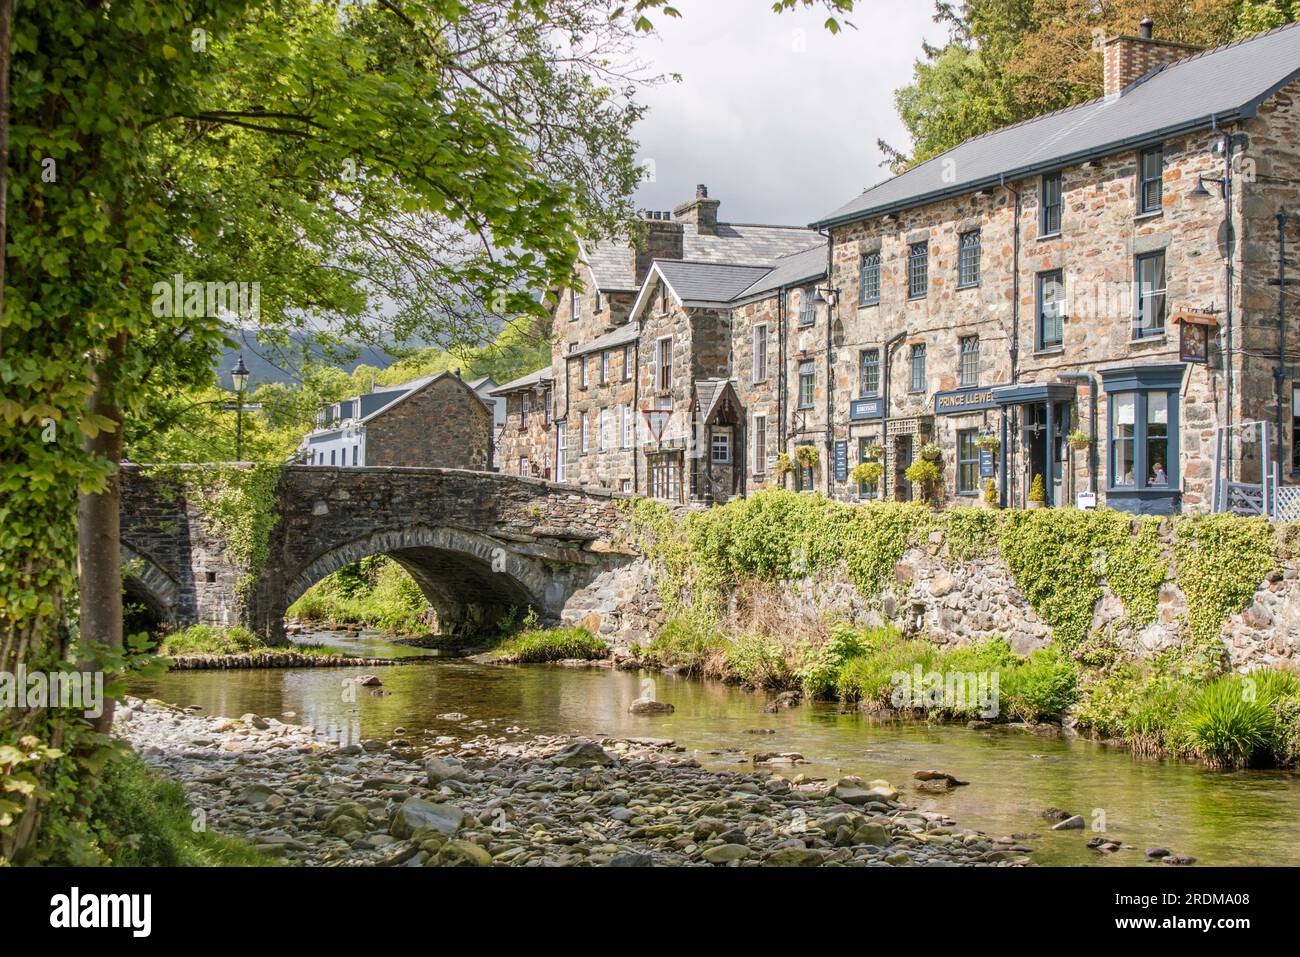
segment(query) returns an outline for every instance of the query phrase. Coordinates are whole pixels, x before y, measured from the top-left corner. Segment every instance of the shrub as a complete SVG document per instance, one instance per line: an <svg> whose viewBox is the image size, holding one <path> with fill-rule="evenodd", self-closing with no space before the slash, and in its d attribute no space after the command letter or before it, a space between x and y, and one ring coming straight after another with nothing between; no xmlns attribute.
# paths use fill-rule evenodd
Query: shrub
<svg viewBox="0 0 1300 957"><path fill-rule="evenodd" d="M608 656L608 649L603 641L584 628L576 627L561 627L557 628L532 630L522 632L503 644L498 651L514 656L520 663L538 663L569 659L597 660Z"/></svg>
<svg viewBox="0 0 1300 957"><path fill-rule="evenodd" d="M1184 720L1191 743L1195 750L1207 763L1217 767L1243 767L1255 761L1273 742L1277 716L1267 702L1247 693L1249 687L1236 674L1218 678L1203 686L1190 701Z"/></svg>
<svg viewBox="0 0 1300 957"><path fill-rule="evenodd" d="M940 477L940 471L935 462L929 459L918 459L905 469L905 477L911 482L928 486L938 481Z"/></svg>
<svg viewBox="0 0 1300 957"><path fill-rule="evenodd" d="M246 843L208 831L193 831L192 814L180 784L155 772L133 753L127 752L112 757L105 766L90 803L89 814L94 842L78 851L75 859L60 859L65 852L58 852L47 864L66 865L109 864L115 866L144 867L269 865L273 862Z"/></svg>
<svg viewBox="0 0 1300 957"><path fill-rule="evenodd" d="M749 685L760 688L778 688L790 684L791 673L787 660L780 646L774 641L759 635L739 635L726 645L725 652L729 673Z"/></svg>
<svg viewBox="0 0 1300 957"><path fill-rule="evenodd" d="M1046 504L1045 484L1042 473L1037 473L1033 478L1028 498L1030 502Z"/></svg>
<svg viewBox="0 0 1300 957"><path fill-rule="evenodd" d="M647 648L648 653L661 664L679 667L690 673L703 673L709 660L723 653L724 640L713 628L699 624L693 617L683 615L674 618L668 622Z"/></svg>
<svg viewBox="0 0 1300 957"><path fill-rule="evenodd" d="M805 694L810 697L829 697L835 691L840 670L849 659L865 654L870 647L864 633L848 625L841 624L833 628L825 641L818 645L805 645L800 662L795 674Z"/></svg>
<svg viewBox="0 0 1300 957"><path fill-rule="evenodd" d="M197 624L165 636L159 647L159 654L172 657L183 655L208 654L224 655L249 653L265 646L260 638L246 629L238 626L226 628L203 624Z"/></svg>
<svg viewBox="0 0 1300 957"><path fill-rule="evenodd" d="M994 479L990 478L986 478L984 483L983 492L983 499L985 503L992 505L998 504L998 498L996 485Z"/></svg>
<svg viewBox="0 0 1300 957"><path fill-rule="evenodd" d="M878 707L890 706L896 678L900 673L913 673L916 666L920 665L922 673L937 670L939 651L931 642L921 640L898 641L895 632L876 632L884 643L866 654L849 659L841 669L837 682L837 691L840 698L846 701L857 701Z"/></svg>
<svg viewBox="0 0 1300 957"><path fill-rule="evenodd" d="M1035 651L1017 667L1003 672L1000 678L1000 694L1005 704L1005 711L1010 715L1026 721L1038 720L1056 716L1076 701L1077 667L1054 647Z"/></svg>
<svg viewBox="0 0 1300 957"><path fill-rule="evenodd" d="M878 461L866 461L858 464L850 472L850 480L854 483L861 485L871 485L877 483L883 474L883 466Z"/></svg>

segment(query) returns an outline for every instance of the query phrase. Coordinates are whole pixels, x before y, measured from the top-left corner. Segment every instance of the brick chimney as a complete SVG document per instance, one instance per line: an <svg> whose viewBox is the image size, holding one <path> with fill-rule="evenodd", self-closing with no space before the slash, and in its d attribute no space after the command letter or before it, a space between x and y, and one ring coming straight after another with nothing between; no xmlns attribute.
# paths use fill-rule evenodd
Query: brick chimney
<svg viewBox="0 0 1300 957"><path fill-rule="evenodd" d="M698 235L717 235L717 211L721 201L709 198L707 186L701 184L696 186L696 195L694 199L674 207L673 216L675 221L693 225Z"/></svg>
<svg viewBox="0 0 1300 957"><path fill-rule="evenodd" d="M1199 51L1200 47L1153 38L1153 22L1148 18L1141 20L1139 36L1121 35L1112 37L1104 41L1104 93L1107 98L1118 97L1128 85L1159 67L1185 58Z"/></svg>

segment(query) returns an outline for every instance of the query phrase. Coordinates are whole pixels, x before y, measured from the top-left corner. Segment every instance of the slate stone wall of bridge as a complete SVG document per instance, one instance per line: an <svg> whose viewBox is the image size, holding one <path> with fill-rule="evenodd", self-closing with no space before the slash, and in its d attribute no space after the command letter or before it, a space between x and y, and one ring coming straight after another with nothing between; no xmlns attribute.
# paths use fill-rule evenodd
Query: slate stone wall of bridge
<svg viewBox="0 0 1300 957"><path fill-rule="evenodd" d="M288 466L281 473L277 494L277 519L268 543L268 557L260 569L241 568L205 514L203 467L173 470L166 479L152 477L139 467L123 469L122 552L128 563L127 593L162 621L173 623L245 624L269 638L282 639L284 609L326 574L371 555L386 554L409 571L431 602L443 632L466 632L490 626L508 610L534 607L544 619L561 619L567 602L601 575L633 559L626 541L627 514L618 494L493 473L442 469Z"/></svg>

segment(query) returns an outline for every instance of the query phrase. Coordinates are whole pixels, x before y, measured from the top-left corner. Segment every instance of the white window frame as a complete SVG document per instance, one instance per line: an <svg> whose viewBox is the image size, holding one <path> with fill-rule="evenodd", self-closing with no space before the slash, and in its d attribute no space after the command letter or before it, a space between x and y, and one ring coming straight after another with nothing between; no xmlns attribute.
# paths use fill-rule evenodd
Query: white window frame
<svg viewBox="0 0 1300 957"><path fill-rule="evenodd" d="M727 432L712 432L710 436L710 460L711 464L727 465L731 464L731 434Z"/></svg>
<svg viewBox="0 0 1300 957"><path fill-rule="evenodd" d="M597 440L598 451L605 451L609 446L610 416L610 409L606 407L599 410L599 428Z"/></svg>
<svg viewBox="0 0 1300 957"><path fill-rule="evenodd" d="M528 456L522 456L519 461L519 477L527 477L529 474L529 468L530 462Z"/></svg>
<svg viewBox="0 0 1300 957"><path fill-rule="evenodd" d="M584 355L579 358L580 365L579 386L580 389L588 389L588 364L589 356Z"/></svg>
<svg viewBox="0 0 1300 957"><path fill-rule="evenodd" d="M655 355L655 390L661 392L671 390L673 371L672 367L673 337L671 335L661 337L656 340ZM664 347L665 342L667 346L666 357Z"/></svg>
<svg viewBox="0 0 1300 957"><path fill-rule="evenodd" d="M588 413L584 411L579 413L580 437L580 452L584 454L589 451L589 430Z"/></svg>
<svg viewBox="0 0 1300 957"><path fill-rule="evenodd" d="M752 416L751 425L751 432L753 436L753 457L752 470L755 476L766 475L767 413L756 413Z"/></svg>
<svg viewBox="0 0 1300 957"><path fill-rule="evenodd" d="M631 404L626 404L621 407L622 415L621 431L622 435L621 446L624 450L632 448L633 434L633 421L632 408Z"/></svg>
<svg viewBox="0 0 1300 957"><path fill-rule="evenodd" d="M635 366L634 357L633 346L630 344L624 346L623 354L623 362L624 366L623 373L623 381L629 381L633 378L634 364Z"/></svg>
<svg viewBox="0 0 1300 957"><path fill-rule="evenodd" d="M600 357L600 375L599 384L602 386L608 384L608 351L606 350L601 352Z"/></svg>
<svg viewBox="0 0 1300 957"><path fill-rule="evenodd" d="M766 381L768 372L767 367L768 326L765 322L754 325L752 347L753 354L752 373L752 382L757 383Z"/></svg>
<svg viewBox="0 0 1300 957"><path fill-rule="evenodd" d="M557 482L565 483L567 476L567 448L568 444L567 433L567 423L560 423L557 433Z"/></svg>

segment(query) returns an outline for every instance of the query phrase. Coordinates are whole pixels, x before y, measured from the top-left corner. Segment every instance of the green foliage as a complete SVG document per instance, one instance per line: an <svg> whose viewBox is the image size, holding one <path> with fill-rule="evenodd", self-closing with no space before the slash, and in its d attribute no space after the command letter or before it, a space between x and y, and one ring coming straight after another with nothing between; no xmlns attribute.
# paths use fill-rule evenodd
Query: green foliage
<svg viewBox="0 0 1300 957"><path fill-rule="evenodd" d="M956 507L948 510L944 515L946 540L951 558L957 561L962 561L984 557L996 547L998 536L998 514L984 508Z"/></svg>
<svg viewBox="0 0 1300 957"><path fill-rule="evenodd" d="M927 487L931 486L939 481L941 473L937 464L930 459L920 458L907 467L904 474L908 481Z"/></svg>
<svg viewBox="0 0 1300 957"><path fill-rule="evenodd" d="M69 865L105 864L124 867L267 866L274 862L245 842L207 830L191 810L180 784L149 768L139 757L127 751L108 762L90 808L95 840L86 851L73 858L46 860L46 864Z"/></svg>
<svg viewBox="0 0 1300 957"><path fill-rule="evenodd" d="M850 472L849 478L853 482L860 485L873 485L877 483L883 474L883 465L875 460L858 463Z"/></svg>
<svg viewBox="0 0 1300 957"><path fill-rule="evenodd" d="M829 697L836 689L839 672L848 660L863 655L869 648L867 637L860 631L844 623L833 627L827 639L819 644L805 644L802 650L801 659L795 674L805 694L815 698Z"/></svg>
<svg viewBox="0 0 1300 957"><path fill-rule="evenodd" d="M1010 715L1021 720L1036 721L1057 716L1076 701L1076 668L1072 661L1062 655L1057 646L1035 651L1017 666L1001 672L999 692L1004 699L1004 710Z"/></svg>
<svg viewBox="0 0 1300 957"><path fill-rule="evenodd" d="M793 677L783 647L776 642L758 634L743 634L734 637L728 642L725 649L726 663L729 673L747 685L758 688L781 688L787 686Z"/></svg>
<svg viewBox="0 0 1300 957"><path fill-rule="evenodd" d="M998 504L997 486L992 478L986 478L983 487L983 498L984 502L990 505L994 505Z"/></svg>
<svg viewBox="0 0 1300 957"><path fill-rule="evenodd" d="M249 653L265 645L255 634L241 627L226 628L204 624L196 624L165 636L159 647L159 653L170 657L198 654L232 655Z"/></svg>
<svg viewBox="0 0 1300 957"><path fill-rule="evenodd" d="M420 587L403 568L385 556L372 556L333 572L312 586L289 607L285 615L299 620L322 624L339 623L356 624L375 628L389 634L405 636L425 634L430 628L431 609Z"/></svg>
<svg viewBox="0 0 1300 957"><path fill-rule="evenodd" d="M678 615L666 623L647 648L648 655L662 665L679 667L690 674L703 674L716 656L724 654L725 639L715 629L688 615Z"/></svg>
<svg viewBox="0 0 1300 957"><path fill-rule="evenodd" d="M1178 584L1187 598L1187 622L1193 641L1208 647L1206 653L1213 653L1223 622L1228 616L1242 611L1251 602L1256 588L1268 573L1276 567L1275 534L1265 519L1244 519L1224 514L1182 519L1177 525L1174 544Z"/></svg>
<svg viewBox="0 0 1300 957"><path fill-rule="evenodd" d="M816 446L810 445L802 445L795 448L795 458L801 466L808 468L816 468L819 463L819 451Z"/></svg>
<svg viewBox="0 0 1300 957"><path fill-rule="evenodd" d="M568 659L595 660L607 657L609 652L605 643L585 629L578 627L559 627L548 629L536 629L523 631L499 646L499 653L513 656L521 663L540 663Z"/></svg>
<svg viewBox="0 0 1300 957"><path fill-rule="evenodd" d="M934 644L925 640L900 640L896 633L889 631L875 631L866 638L869 649L867 653L848 659L837 676L836 689L839 698L845 701L858 702L869 708L890 706L895 684L894 677L901 673L911 674L918 665L923 673L939 671L940 652Z"/></svg>
<svg viewBox="0 0 1300 957"><path fill-rule="evenodd" d="M1046 497L1044 477L1041 473L1036 473L1033 478L1028 496L1028 501L1041 504L1046 504Z"/></svg>
<svg viewBox="0 0 1300 957"><path fill-rule="evenodd" d="M1190 700L1184 719L1192 746L1211 765L1219 767L1240 767L1251 763L1273 740L1277 716L1266 700L1248 695L1245 684L1238 675L1225 675L1206 684Z"/></svg>

